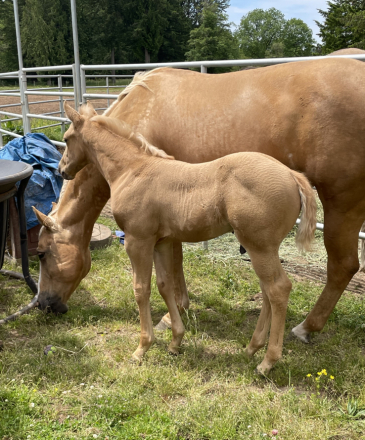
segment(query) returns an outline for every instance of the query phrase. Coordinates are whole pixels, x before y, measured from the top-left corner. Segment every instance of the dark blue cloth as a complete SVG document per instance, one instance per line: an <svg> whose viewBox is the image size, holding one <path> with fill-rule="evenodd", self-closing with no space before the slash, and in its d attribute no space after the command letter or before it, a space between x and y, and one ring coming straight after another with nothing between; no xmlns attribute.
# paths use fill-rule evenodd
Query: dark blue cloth
<svg viewBox="0 0 365 440"><path fill-rule="evenodd" d="M33 166L34 171L29 181L24 195L25 203L25 210L27 222L27 230L37 225L38 221L32 209L34 205L41 213L48 214L52 208L52 202L58 200L62 186L63 180L57 170L59 162L62 156L47 137L41 133L29 133L20 138L15 138L7 144L0 151L0 159L24 162Z"/></svg>

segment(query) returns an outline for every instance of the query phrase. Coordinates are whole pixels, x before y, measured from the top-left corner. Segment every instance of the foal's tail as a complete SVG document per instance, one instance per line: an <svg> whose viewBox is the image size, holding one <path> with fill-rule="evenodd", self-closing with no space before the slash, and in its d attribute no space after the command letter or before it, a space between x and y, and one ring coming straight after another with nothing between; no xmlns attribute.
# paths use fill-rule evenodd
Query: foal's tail
<svg viewBox="0 0 365 440"><path fill-rule="evenodd" d="M300 251L310 251L312 242L314 238L314 234L316 227L316 216L317 206L314 192L307 178L302 174L292 170L290 170L292 175L298 186L301 202L301 207L302 211L301 215L301 219L296 236L296 245Z"/></svg>

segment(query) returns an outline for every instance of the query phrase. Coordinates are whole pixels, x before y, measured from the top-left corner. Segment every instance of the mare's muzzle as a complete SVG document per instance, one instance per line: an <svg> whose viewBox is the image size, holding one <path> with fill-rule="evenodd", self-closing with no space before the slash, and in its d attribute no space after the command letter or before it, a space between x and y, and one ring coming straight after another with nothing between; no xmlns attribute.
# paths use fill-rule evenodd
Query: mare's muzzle
<svg viewBox="0 0 365 440"><path fill-rule="evenodd" d="M68 310L68 306L61 301L60 297L52 297L44 295L45 299L39 299L38 301L39 303L38 308L47 312L48 313L63 314L67 312Z"/></svg>

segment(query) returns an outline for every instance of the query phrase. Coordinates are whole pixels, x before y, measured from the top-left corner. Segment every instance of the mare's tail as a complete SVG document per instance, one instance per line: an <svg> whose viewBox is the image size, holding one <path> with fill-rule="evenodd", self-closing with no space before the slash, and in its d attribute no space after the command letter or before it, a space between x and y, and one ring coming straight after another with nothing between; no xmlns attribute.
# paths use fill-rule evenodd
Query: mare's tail
<svg viewBox="0 0 365 440"><path fill-rule="evenodd" d="M307 178L302 174L292 170L290 170L292 175L298 186L301 202L301 207L302 211L301 215L301 219L296 236L296 245L300 251L309 251L311 248L311 244L314 238L314 234L316 227L316 216L317 206L314 192Z"/></svg>

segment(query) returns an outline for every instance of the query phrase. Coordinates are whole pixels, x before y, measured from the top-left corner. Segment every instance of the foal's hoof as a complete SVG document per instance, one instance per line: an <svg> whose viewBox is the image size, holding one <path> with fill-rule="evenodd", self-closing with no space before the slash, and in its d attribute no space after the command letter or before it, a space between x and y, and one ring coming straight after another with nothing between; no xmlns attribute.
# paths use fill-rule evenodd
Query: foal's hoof
<svg viewBox="0 0 365 440"><path fill-rule="evenodd" d="M169 321L163 317L159 323L155 326L155 330L160 331L164 331L168 329L171 329L171 322L167 322Z"/></svg>
<svg viewBox="0 0 365 440"><path fill-rule="evenodd" d="M173 356L178 356L180 353L179 347L173 346L171 346L171 343L168 347L168 353Z"/></svg>
<svg viewBox="0 0 365 440"><path fill-rule="evenodd" d="M132 354L132 355L130 359L130 363L136 365L141 365L142 363L143 358L143 354L140 353L138 349Z"/></svg>
<svg viewBox="0 0 365 440"><path fill-rule="evenodd" d="M249 351L247 347L243 350L243 356L246 361L249 361L253 358L254 354Z"/></svg>
<svg viewBox="0 0 365 440"><path fill-rule="evenodd" d="M297 338L303 342L307 344L310 343L310 333L306 331L303 327L303 323L302 323L297 326L293 328L291 333Z"/></svg>
<svg viewBox="0 0 365 440"><path fill-rule="evenodd" d="M262 377L267 377L272 367L264 366L261 364L259 364L256 368L255 370L256 374L257 374Z"/></svg>

